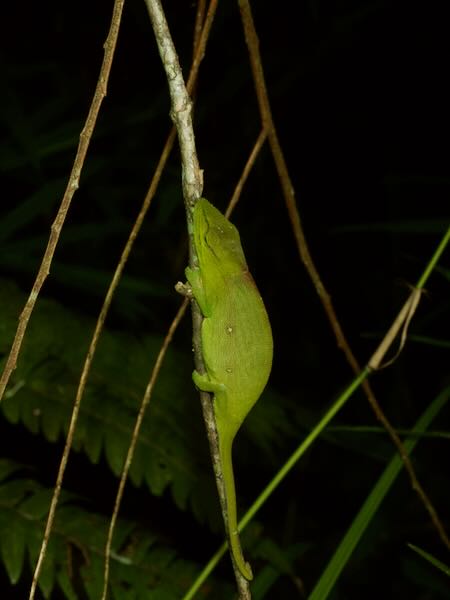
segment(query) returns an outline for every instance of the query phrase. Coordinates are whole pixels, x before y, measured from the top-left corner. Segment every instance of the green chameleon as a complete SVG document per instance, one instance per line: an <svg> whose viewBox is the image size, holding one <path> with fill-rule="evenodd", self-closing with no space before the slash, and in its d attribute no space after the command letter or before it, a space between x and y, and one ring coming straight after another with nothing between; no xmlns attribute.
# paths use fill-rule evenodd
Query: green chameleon
<svg viewBox="0 0 450 600"><path fill-rule="evenodd" d="M199 265L196 269L186 268L186 276L204 318L201 333L202 351L206 374L193 371L193 381L199 389L214 394L214 411L219 440L219 449L227 504L229 544L235 561L242 575L248 580L252 580L252 571L242 554L238 537L236 499L232 460L232 444L236 434L245 418L262 393L270 374L273 352L273 344L270 323L261 297L247 266L238 231L218 210L205 199L197 200L193 213L193 237Z"/></svg>

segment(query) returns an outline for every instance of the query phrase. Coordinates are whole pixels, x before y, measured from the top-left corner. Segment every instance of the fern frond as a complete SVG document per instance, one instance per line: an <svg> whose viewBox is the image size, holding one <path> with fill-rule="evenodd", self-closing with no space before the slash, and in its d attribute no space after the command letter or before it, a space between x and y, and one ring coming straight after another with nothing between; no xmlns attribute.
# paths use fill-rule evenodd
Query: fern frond
<svg viewBox="0 0 450 600"><path fill-rule="evenodd" d="M63 492L53 535L50 540L39 585L44 598L49 599L57 586L69 600L75 600L84 597L97 600L102 593L104 561L103 554L108 525L108 518L88 511L79 505L80 498ZM169 599L181 597L186 582L194 575L196 568L194 564L181 559L174 549L163 546L157 542L157 537L137 522L118 520L111 565L110 585L112 598L152 598L152 594ZM0 549L2 561L12 584L16 584L22 575L27 558L32 569L38 556L47 511L52 490L44 488L37 482L24 476L24 468L9 461L0 460Z"/></svg>
<svg viewBox="0 0 450 600"><path fill-rule="evenodd" d="M177 507L184 510L189 507L200 522L208 522L213 529L220 527L216 490L207 452L207 446L198 399L191 383L191 357L187 353L183 355L171 348L168 353L145 418L130 471L130 478L135 486L147 485L153 494L159 496L169 487ZM93 325L89 319L78 317L55 302L42 299L36 307L17 367L1 405L1 410L10 423L23 423L30 432L43 434L49 442L55 442L66 432L82 364ZM97 463L103 453L112 471L118 476L121 472L143 391L161 342L159 337L150 335L140 340L126 334L104 331L85 392L74 442L74 449L85 453L93 463ZM281 432L286 438L286 419L277 399L269 396L254 409L246 426L254 443L268 453ZM6 350L13 335L23 298L16 285L0 280L0 313L2 317L0 333L0 353Z"/></svg>
<svg viewBox="0 0 450 600"><path fill-rule="evenodd" d="M183 509L187 508L189 500L201 495L195 502L197 518L207 519L207 505L216 506L214 484L206 457L206 443L202 428L200 409L191 384L191 368L186 359L171 349L144 422L130 473L131 480L137 486L146 483L154 495L160 495L170 486L176 504ZM0 408L10 423L23 423L30 432L42 434L53 443L65 434L92 325L91 320L78 318L54 302L42 299L37 307L19 361ZM156 335L140 341L128 335L104 331L82 405L74 446L76 450L85 452L93 463L97 463L103 452L112 471L118 476L122 468L143 391L161 341ZM0 288L0 312L3 321L0 333L0 350L6 349L15 329L22 298L14 285L2 281ZM200 480L210 480L210 486L199 486Z"/></svg>

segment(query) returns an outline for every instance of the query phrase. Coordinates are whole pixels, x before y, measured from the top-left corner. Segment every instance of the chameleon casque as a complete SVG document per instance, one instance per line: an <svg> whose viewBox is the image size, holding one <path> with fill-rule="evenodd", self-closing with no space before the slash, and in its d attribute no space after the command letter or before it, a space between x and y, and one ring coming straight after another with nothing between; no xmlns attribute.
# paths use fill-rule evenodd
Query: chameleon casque
<svg viewBox="0 0 450 600"><path fill-rule="evenodd" d="M236 497L232 461L232 445L236 434L245 418L260 396L267 382L272 365L273 347L271 328L264 304L248 268L241 244L238 230L206 199L200 198L193 209L193 233L195 248L198 258L198 268L186 268L186 277L204 318L202 323L201 336L202 351L206 374L193 372L194 383L201 390L214 394L213 405L219 440L219 448L226 499L228 518L228 535L231 552L240 571L247 580L252 579L252 570L242 555L237 527Z"/></svg>

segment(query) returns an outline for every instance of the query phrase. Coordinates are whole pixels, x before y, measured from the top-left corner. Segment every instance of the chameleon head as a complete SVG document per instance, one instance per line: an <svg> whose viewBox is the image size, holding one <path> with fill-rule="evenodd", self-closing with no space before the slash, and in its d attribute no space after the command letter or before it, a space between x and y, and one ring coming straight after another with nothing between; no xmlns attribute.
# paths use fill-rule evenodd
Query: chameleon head
<svg viewBox="0 0 450 600"><path fill-rule="evenodd" d="M197 251L201 254L200 249L208 255L207 261L216 262L221 265L222 272L225 266L229 274L234 271L239 272L247 268L237 228L225 218L223 214L212 205L208 200L202 198L197 201L194 211L194 235L197 237L196 242ZM203 256L199 256L200 262ZM204 255L203 259L207 259Z"/></svg>

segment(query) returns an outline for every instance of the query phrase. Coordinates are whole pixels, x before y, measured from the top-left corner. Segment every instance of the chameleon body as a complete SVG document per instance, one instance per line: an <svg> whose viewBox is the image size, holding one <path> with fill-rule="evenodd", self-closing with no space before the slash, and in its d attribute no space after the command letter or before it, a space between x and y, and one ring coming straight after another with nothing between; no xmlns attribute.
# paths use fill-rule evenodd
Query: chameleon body
<svg viewBox="0 0 450 600"><path fill-rule="evenodd" d="M193 381L199 389L214 394L214 412L219 440L219 448L228 514L228 535L231 552L240 571L245 578L252 579L252 571L242 554L237 527L236 497L232 461L232 444L238 429L264 389L271 371L273 344L270 323L262 300L247 266L238 231L219 211L203 198L196 203L193 213L193 233L195 248L198 258L198 269L186 268L186 275L194 296L204 317L201 332L202 351L206 374L193 373Z"/></svg>

